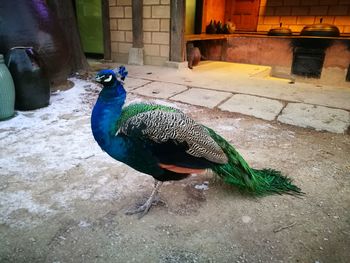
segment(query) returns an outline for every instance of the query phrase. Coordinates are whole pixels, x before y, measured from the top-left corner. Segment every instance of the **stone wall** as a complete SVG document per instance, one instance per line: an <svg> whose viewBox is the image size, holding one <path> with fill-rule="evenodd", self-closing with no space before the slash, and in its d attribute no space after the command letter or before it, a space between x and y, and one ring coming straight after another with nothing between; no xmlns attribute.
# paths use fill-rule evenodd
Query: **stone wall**
<svg viewBox="0 0 350 263"><path fill-rule="evenodd" d="M144 53L144 64L158 65L162 65L169 60L170 30L170 0L143 0L143 31ZM132 46L133 39L132 32L132 0L109 0L110 16L111 46L112 60L121 63L128 63L128 58L129 50Z"/></svg>
<svg viewBox="0 0 350 263"><path fill-rule="evenodd" d="M209 60L223 60L228 62L263 65L271 66L273 74L279 75L282 73L287 75L291 72L293 57L293 50L292 39L285 37L271 37L251 36L247 37L233 36L227 39L226 49L221 41L216 40L200 42L199 48L201 49L203 55ZM322 83L329 84L344 82L350 62L350 54L349 41L345 40L334 40L329 48L326 49L324 62L321 77Z"/></svg>
<svg viewBox="0 0 350 263"><path fill-rule="evenodd" d="M319 23L322 16L323 20L323 23L333 24L337 26L341 33L350 33L350 0L261 0L258 25L257 31L267 31L273 28L278 27L280 22L282 22L284 26L289 28L294 32L300 32L305 25L310 24Z"/></svg>
<svg viewBox="0 0 350 263"><path fill-rule="evenodd" d="M226 58L226 61L240 63L253 64L275 66L287 67L291 68L293 55L293 51L290 39L278 38L271 38L237 37L233 37L228 39Z"/></svg>
<svg viewBox="0 0 350 263"><path fill-rule="evenodd" d="M111 54L112 60L117 62L124 63L128 63L128 56L129 50L132 46L133 37L132 36L132 7L131 0L109 0L110 21L111 39Z"/></svg>
<svg viewBox="0 0 350 263"><path fill-rule="evenodd" d="M143 0L143 24L144 58L144 63L154 65L162 65L169 60L170 34L170 0Z"/></svg>

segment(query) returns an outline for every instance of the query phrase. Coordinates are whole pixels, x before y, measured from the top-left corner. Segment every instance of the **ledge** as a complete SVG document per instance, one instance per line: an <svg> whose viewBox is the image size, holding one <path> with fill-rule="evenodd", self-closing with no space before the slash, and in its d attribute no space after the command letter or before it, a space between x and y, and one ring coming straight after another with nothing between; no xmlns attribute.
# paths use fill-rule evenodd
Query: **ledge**
<svg viewBox="0 0 350 263"><path fill-rule="evenodd" d="M191 34L185 35L185 42L203 40L225 40L229 38L240 37L262 38L272 38L293 39L324 39L345 40L350 40L350 34L342 34L341 36L337 37L332 37L310 36L300 36L299 33L294 33L293 35L289 36L271 36L267 35L267 32L236 32L232 34Z"/></svg>

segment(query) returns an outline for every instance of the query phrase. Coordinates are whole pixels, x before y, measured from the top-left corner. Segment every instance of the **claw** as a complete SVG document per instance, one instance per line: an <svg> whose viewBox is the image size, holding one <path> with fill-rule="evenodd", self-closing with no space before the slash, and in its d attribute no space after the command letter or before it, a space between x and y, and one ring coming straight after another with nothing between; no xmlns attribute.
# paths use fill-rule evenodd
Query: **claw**
<svg viewBox="0 0 350 263"><path fill-rule="evenodd" d="M127 215L139 214L138 217L138 219L142 218L143 216L147 214L150 209L152 205L156 205L159 202L158 193L160 186L161 188L162 182L156 180L154 188L150 196L146 201L145 203L136 208L127 210L125 213Z"/></svg>

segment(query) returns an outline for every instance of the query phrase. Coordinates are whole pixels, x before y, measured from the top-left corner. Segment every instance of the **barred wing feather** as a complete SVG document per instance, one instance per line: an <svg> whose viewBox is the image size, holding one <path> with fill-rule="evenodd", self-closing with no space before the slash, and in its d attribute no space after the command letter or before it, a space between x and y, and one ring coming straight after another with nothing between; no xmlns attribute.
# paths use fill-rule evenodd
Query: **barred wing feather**
<svg viewBox="0 0 350 263"><path fill-rule="evenodd" d="M137 114L125 121L120 127L118 132L126 135L144 140L151 140L159 144L165 144L170 141L180 145L186 143L188 146L186 153L192 156L200 158L204 158L214 163L222 164L227 163L228 160L226 155L218 144L213 140L205 127L198 124L182 112L171 112L159 110L155 110L153 111L148 111Z"/></svg>

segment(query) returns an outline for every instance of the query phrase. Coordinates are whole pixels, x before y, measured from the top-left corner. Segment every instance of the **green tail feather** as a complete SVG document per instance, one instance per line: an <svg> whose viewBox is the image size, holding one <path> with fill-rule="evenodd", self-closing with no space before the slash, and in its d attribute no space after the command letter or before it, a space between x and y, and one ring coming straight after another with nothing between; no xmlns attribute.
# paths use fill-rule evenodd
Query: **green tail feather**
<svg viewBox="0 0 350 263"><path fill-rule="evenodd" d="M207 128L211 136L225 152L229 160L228 164L217 165L211 169L225 182L239 187L240 188L257 195L278 194L283 194L283 193L295 195L302 194L301 189L293 184L291 179L283 175L278 171L267 169L257 170L249 167L247 163L234 148L234 147L223 138L217 134L212 129Z"/></svg>

